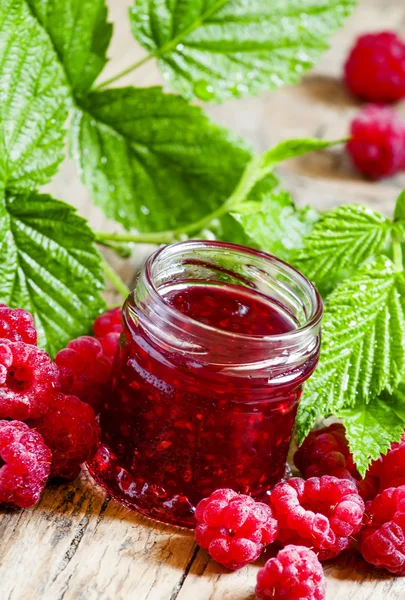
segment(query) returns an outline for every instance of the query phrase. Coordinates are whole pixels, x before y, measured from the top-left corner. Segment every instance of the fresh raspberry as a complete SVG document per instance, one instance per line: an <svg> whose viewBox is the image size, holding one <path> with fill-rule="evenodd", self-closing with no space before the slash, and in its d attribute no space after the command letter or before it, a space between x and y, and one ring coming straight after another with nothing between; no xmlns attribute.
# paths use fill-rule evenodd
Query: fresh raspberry
<svg viewBox="0 0 405 600"><path fill-rule="evenodd" d="M23 309L18 308L14 309L7 307L6 305L0 304L0 338L8 339L13 342L24 342L28 344L36 345L37 341L37 333L34 324L34 320L31 314Z"/></svg>
<svg viewBox="0 0 405 600"><path fill-rule="evenodd" d="M299 478L292 478L277 485L272 491L270 501L275 516L278 520L280 529L278 539L283 545L291 543L298 545L308 546L314 549L319 556L320 560L325 560L336 556L350 545L349 537L357 533L361 527L364 510L364 503L357 491L356 485L351 481L330 476L323 476L319 478L315 477L306 480Z"/></svg>
<svg viewBox="0 0 405 600"><path fill-rule="evenodd" d="M94 323L93 328L95 335L99 340L102 346L105 355L112 361L114 358L117 351L119 338L122 331L122 324L121 317L122 313L121 308L115 308L109 310L97 318Z"/></svg>
<svg viewBox="0 0 405 600"><path fill-rule="evenodd" d="M51 475L55 477L61 477L67 479L75 479L80 472L82 464L92 458L96 453L100 437L100 428L92 408L74 396L58 394L54 399L47 414L40 418L30 422L31 427L39 431L46 443L52 450L53 456Z"/></svg>
<svg viewBox="0 0 405 600"><path fill-rule="evenodd" d="M40 434L30 429L27 424L19 421L0 421L0 456L1 460L0 477L0 503L11 504L24 508L30 507L38 501L47 481L50 472L52 457L51 451L45 444Z"/></svg>
<svg viewBox="0 0 405 600"><path fill-rule="evenodd" d="M99 407L109 390L109 383L111 371L111 361L104 355L102 347L99 341L95 338L88 336L83 336L71 341L66 348L60 351L56 356L55 361L60 370L60 380L63 393L75 395L83 401L91 405L96 412L98 412Z"/></svg>
<svg viewBox="0 0 405 600"><path fill-rule="evenodd" d="M374 474L379 481L379 492L391 487L397 487L405 485L405 434L400 442L392 444L390 449L385 456L381 456L379 460L373 463L369 471Z"/></svg>
<svg viewBox="0 0 405 600"><path fill-rule="evenodd" d="M343 425L336 423L327 427L311 432L307 437L302 445L294 455L294 464L305 478L327 475L335 476L339 479L349 479L355 483L363 500L373 499L379 490L379 478L368 473L363 481L353 460L345 434L345 429Z"/></svg>
<svg viewBox="0 0 405 600"><path fill-rule="evenodd" d="M344 68L346 85L354 95L366 101L379 103L394 102L405 97L405 45L399 37L393 32L379 32L360 36L357 40L349 55Z"/></svg>
<svg viewBox="0 0 405 600"><path fill-rule="evenodd" d="M405 168L405 124L397 114L389 108L373 105L369 105L364 108L356 118L352 121L350 134L351 138L346 145L347 150L351 157L356 168L362 173L372 179L378 179L393 175Z"/></svg>
<svg viewBox="0 0 405 600"><path fill-rule="evenodd" d="M122 312L121 308L117 307L109 310L104 313L97 318L94 323L93 326L94 333L97 338L102 338L111 333L116 333L120 334L122 331Z"/></svg>
<svg viewBox="0 0 405 600"><path fill-rule="evenodd" d="M379 568L384 568L397 575L405 575L405 485L400 487L387 489L366 505L365 524L359 535L359 549L366 561Z"/></svg>
<svg viewBox="0 0 405 600"><path fill-rule="evenodd" d="M21 342L11 342L5 339L0 339L0 418L10 418L22 420L39 417L47 411L49 403L59 385L59 371L46 352L34 346Z"/></svg>
<svg viewBox="0 0 405 600"><path fill-rule="evenodd" d="M260 502L256 502L251 497L239 494L229 489L219 489L212 493L209 497L202 500L197 506L195 514L197 525L195 532L196 541L202 548L207 549L213 559L227 568L233 570L241 568L259 557L265 545L272 543L276 539L278 528L270 507Z"/></svg>
<svg viewBox="0 0 405 600"><path fill-rule="evenodd" d="M279 551L277 557L268 560L264 567L259 570L257 576L256 595L262 600L326 600L326 582L322 567L315 553L306 547L290 545Z"/></svg>

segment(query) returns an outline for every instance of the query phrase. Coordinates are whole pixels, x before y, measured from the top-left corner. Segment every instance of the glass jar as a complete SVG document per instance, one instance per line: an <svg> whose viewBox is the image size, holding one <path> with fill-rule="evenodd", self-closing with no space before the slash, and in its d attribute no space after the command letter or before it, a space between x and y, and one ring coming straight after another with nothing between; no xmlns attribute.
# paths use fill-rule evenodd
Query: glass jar
<svg viewBox="0 0 405 600"><path fill-rule="evenodd" d="M210 241L189 241L161 248L149 258L139 275L135 289L126 301L123 310L123 332L114 368L112 397L101 409L102 446L89 468L95 479L116 499L152 518L186 527L194 527L195 504L216 489L227 487L260 499L283 477L296 413L304 381L313 373L319 357L322 304L318 292L304 276L284 262L268 254L236 245Z"/></svg>

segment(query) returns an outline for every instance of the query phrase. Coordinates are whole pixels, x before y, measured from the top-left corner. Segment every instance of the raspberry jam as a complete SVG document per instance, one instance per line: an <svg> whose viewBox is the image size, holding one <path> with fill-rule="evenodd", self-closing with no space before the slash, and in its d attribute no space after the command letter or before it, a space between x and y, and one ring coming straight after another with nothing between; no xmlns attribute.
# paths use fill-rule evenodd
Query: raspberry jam
<svg viewBox="0 0 405 600"><path fill-rule="evenodd" d="M124 329L114 367L113 394L101 409L102 446L89 467L95 479L121 502L152 518L186 527L195 526L194 511L197 503L217 488L230 488L260 499L283 477L288 449L303 383L311 375L318 361L322 307L318 293L306 278L287 264L269 255L239 246L217 242L198 241L179 243L159 250L149 258L138 278L136 287L123 306Z"/></svg>

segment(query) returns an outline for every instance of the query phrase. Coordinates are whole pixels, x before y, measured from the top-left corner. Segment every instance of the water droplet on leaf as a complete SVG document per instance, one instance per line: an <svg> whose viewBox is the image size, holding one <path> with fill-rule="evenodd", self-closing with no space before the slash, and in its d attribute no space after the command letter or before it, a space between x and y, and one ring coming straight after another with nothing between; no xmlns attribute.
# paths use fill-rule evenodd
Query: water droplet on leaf
<svg viewBox="0 0 405 600"><path fill-rule="evenodd" d="M201 80L194 85L194 94L199 98L206 101L211 100L214 96L214 89L212 85L211 86L208 82Z"/></svg>

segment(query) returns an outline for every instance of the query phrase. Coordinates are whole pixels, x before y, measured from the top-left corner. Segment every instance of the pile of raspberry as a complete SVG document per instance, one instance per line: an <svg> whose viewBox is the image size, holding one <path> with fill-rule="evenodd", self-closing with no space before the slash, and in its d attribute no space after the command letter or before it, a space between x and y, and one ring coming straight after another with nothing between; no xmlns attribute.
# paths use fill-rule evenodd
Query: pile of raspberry
<svg viewBox="0 0 405 600"><path fill-rule="evenodd" d="M391 108L385 105L405 98L405 43L393 32L384 32L367 34L359 36L350 52L344 67L344 79L347 87L354 96L369 103L352 122L347 149L356 168L370 179L378 179L393 175L405 169L405 121Z"/></svg>
<svg viewBox="0 0 405 600"><path fill-rule="evenodd" d="M120 323L120 309L114 309L98 317L94 325L96 337L84 336L71 341L65 349L60 351L53 362L48 354L37 346L37 333L32 315L27 311L0 305L0 503L24 508L34 505L39 499L49 477L68 479L74 479L80 473L81 465L93 457L99 445L100 430L96 415L101 404L109 392L113 356L117 349Z"/></svg>
<svg viewBox="0 0 405 600"><path fill-rule="evenodd" d="M324 600L326 587L321 562L335 558L345 550L357 548L368 563L396 574L405 575L405 434L401 442L392 445L388 453L373 463L364 479L360 477L350 452L343 425L334 424L311 433L293 458L296 466L304 477L293 477L277 484L263 503L229 489L217 490L198 504L195 515L196 521L195 538L198 544L208 552L214 560L231 570L239 569L257 560L264 551L274 556L258 571L256 594L262 600L279 598L289 600L303 599L312 600Z"/></svg>

